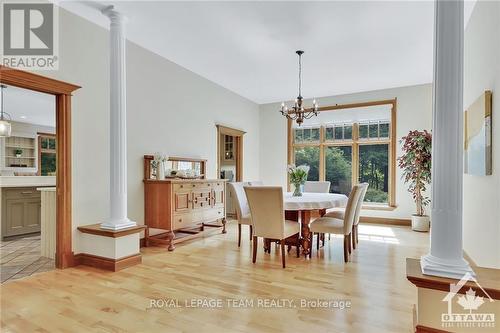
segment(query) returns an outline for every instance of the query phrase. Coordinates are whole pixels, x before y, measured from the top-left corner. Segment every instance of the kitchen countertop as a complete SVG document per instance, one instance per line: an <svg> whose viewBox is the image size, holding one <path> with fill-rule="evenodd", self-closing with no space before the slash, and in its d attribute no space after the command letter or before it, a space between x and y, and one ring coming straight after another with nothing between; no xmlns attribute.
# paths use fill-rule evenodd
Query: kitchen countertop
<svg viewBox="0 0 500 333"><path fill-rule="evenodd" d="M38 191L45 192L54 192L56 191L56 187L40 187L35 189Z"/></svg>
<svg viewBox="0 0 500 333"><path fill-rule="evenodd" d="M0 187L43 187L47 186L54 187L56 184L56 176L0 176Z"/></svg>

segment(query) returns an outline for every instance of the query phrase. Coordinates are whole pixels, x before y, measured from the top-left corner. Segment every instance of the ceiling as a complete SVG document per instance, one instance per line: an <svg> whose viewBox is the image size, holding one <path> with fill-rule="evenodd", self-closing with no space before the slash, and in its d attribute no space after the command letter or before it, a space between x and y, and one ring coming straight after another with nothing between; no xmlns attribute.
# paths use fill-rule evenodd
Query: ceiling
<svg viewBox="0 0 500 333"><path fill-rule="evenodd" d="M45 126L55 127L55 115L56 111L55 98L53 95L46 94L33 91L12 86L9 86L4 89L4 104L5 112L9 113L13 121Z"/></svg>
<svg viewBox="0 0 500 333"><path fill-rule="evenodd" d="M277 2L259 1L222 1L218 2L200 1L120 1L80 2L58 1L62 7L105 27L109 25L107 19L97 10L105 5L113 4L128 17L127 36L132 41L224 87L260 104L293 99L297 94L297 49L306 50L303 59L303 97L310 98L432 82L433 42L433 21L434 5L432 1L403 1L329 1L315 2L281 1ZM466 3L465 17L467 21L473 6L474 1Z"/></svg>

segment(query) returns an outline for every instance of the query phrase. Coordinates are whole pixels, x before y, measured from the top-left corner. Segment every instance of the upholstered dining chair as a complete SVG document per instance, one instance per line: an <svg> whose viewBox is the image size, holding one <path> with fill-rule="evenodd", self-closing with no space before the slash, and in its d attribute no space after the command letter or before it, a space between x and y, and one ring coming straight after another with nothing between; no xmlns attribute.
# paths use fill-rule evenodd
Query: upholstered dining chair
<svg viewBox="0 0 500 333"><path fill-rule="evenodd" d="M246 193L250 209L253 228L253 255L252 262L256 263L257 247L258 237L277 241L281 244L282 265L285 269L285 241L289 238L296 236L297 241L300 230L300 225L298 222L285 220L283 197L283 191L282 187L268 186L251 186L243 188ZM295 245L299 246L298 241Z"/></svg>
<svg viewBox="0 0 500 333"><path fill-rule="evenodd" d="M362 183L358 185L360 185L361 189L361 193L359 197L358 201L356 205L356 212L353 225L352 234L352 239L351 241L352 247L354 250L359 242L358 237L358 227L360 219L360 215L365 196L369 185L368 183ZM345 210L343 209L341 210L335 210L327 213L323 216L330 217L342 219L344 218Z"/></svg>
<svg viewBox="0 0 500 333"><path fill-rule="evenodd" d="M320 234L325 233L344 235L344 242L343 246L344 250L344 261L348 263L351 244L351 235L356 213L357 203L361 194L361 185L355 185L352 189L350 194L348 200L343 219L323 216L311 222L309 226L312 233L318 233L318 238L320 238ZM312 253L312 241L310 244L310 250Z"/></svg>
<svg viewBox="0 0 500 333"><path fill-rule="evenodd" d="M252 238L252 227L250 213L244 187L248 184L244 182L232 182L227 184L232 197L233 203L236 209L236 216L238 223L238 248L241 244L241 237L242 225L248 225L249 227L250 241Z"/></svg>
<svg viewBox="0 0 500 333"><path fill-rule="evenodd" d="M329 193L330 189L330 181L306 181L304 185L304 192L315 193Z"/></svg>

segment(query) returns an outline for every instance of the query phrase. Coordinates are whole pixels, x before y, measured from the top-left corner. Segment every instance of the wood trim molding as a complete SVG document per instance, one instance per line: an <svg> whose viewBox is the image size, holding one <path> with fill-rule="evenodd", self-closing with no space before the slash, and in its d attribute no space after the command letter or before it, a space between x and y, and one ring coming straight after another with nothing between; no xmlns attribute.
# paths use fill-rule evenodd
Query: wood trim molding
<svg viewBox="0 0 500 333"><path fill-rule="evenodd" d="M407 226L411 226L411 220L409 219L390 218L380 217L364 216L360 216L360 222L363 223L368 223L381 224L392 225Z"/></svg>
<svg viewBox="0 0 500 333"><path fill-rule="evenodd" d="M288 118L287 129L287 164L294 164L294 147L319 147L320 151L319 174L319 180L324 182L325 178L324 165L325 147L334 146L352 146L352 166L356 165L352 171L352 185L358 183L359 175L358 164L359 146L367 144L373 145L376 144L388 144L389 165L388 170L388 205L391 207L396 207L396 161L397 131L397 98L393 99L381 100L328 106L320 107L318 111L331 111L364 107L382 105L391 105L391 110L390 117L391 121L390 128L390 139L373 141L367 140L359 140L359 127L357 123L353 124L353 139L348 141L337 142L324 142L324 126L320 126L320 141L315 143L294 144L293 133L293 122ZM288 190L290 190L290 185L287 179Z"/></svg>
<svg viewBox="0 0 500 333"><path fill-rule="evenodd" d="M421 325L417 325L415 328L415 333L451 333L451 332L433 328Z"/></svg>
<svg viewBox="0 0 500 333"><path fill-rule="evenodd" d="M56 206L56 246L55 263L57 268L66 268L75 265L74 255L72 251L72 198L71 169L71 93L80 88L79 86L53 79L29 72L13 69L0 65L0 83L15 86L21 88L55 95L56 99L56 139L57 143L56 148L57 159L56 182Z"/></svg>
<svg viewBox="0 0 500 333"><path fill-rule="evenodd" d="M125 236L136 233L142 232L147 226L141 225L136 226L114 231L115 230L102 229L100 224L91 224L93 225L80 226L76 229L83 233L96 235L106 237L117 238Z"/></svg>
<svg viewBox="0 0 500 333"><path fill-rule="evenodd" d="M216 126L220 134L238 137L242 136L247 133L246 132L242 130L240 130L218 124Z"/></svg>
<svg viewBox="0 0 500 333"><path fill-rule="evenodd" d="M25 71L14 69L1 65L0 66L0 82L7 85L10 85L22 88L46 93L56 95L62 94L67 95L71 95L72 92L80 88L80 86L57 80L40 75Z"/></svg>
<svg viewBox="0 0 500 333"><path fill-rule="evenodd" d="M78 265L84 265L115 272L142 263L142 257L140 253L118 259L114 259L97 256L84 253L81 253L74 256L75 258L74 262Z"/></svg>
<svg viewBox="0 0 500 333"><path fill-rule="evenodd" d="M487 297L489 296L493 299L500 300L500 278L500 269L493 269L477 267L473 267L476 274L476 279L481 285L482 289L473 281L466 282L462 288L457 292L461 294L466 294L466 291L470 288L474 290L478 296ZM412 283L419 288L431 289L440 291L449 292L451 283L457 283L458 280L454 279L425 275L421 272L420 259L406 258L406 269L407 279ZM485 290L488 295L487 296L484 292Z"/></svg>
<svg viewBox="0 0 500 333"><path fill-rule="evenodd" d="M221 136L226 135L235 137L235 146L236 154L235 153L236 160L235 162L236 166L236 172L235 179L238 183L243 180L243 139L246 132L241 130L235 129L218 124L216 125L217 131L217 147L216 151L217 153L216 164L216 168L217 174L216 178L220 178L221 162Z"/></svg>

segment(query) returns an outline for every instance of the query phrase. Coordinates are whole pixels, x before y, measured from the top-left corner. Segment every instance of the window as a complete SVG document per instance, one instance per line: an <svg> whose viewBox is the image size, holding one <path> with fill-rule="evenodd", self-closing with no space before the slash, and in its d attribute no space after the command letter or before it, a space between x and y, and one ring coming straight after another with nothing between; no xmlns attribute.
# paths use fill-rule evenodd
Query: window
<svg viewBox="0 0 500 333"><path fill-rule="evenodd" d="M320 140L320 127L310 128L305 127L307 128L299 128L295 130L294 138L294 142L297 143L310 143L319 142Z"/></svg>
<svg viewBox="0 0 500 333"><path fill-rule="evenodd" d="M320 148L317 146L311 147L307 147L297 148L294 150L295 160L295 165L299 166L300 165L308 165L310 168L308 175L308 180L313 181L319 181L319 174Z"/></svg>
<svg viewBox="0 0 500 333"><path fill-rule="evenodd" d="M340 193L348 195L353 185L362 182L368 182L369 186L365 199L365 203L395 206L394 189L395 169L394 146L395 124L391 124L395 111L396 100L379 102L361 103L359 107L346 104L345 110L340 106L335 106L336 112L322 111L318 118L324 117L318 121L326 125L317 126L290 128L293 132L293 142L289 148L290 160L297 165L308 165L310 169L308 180L325 180L331 182L330 192L335 193ZM335 119L347 119L337 123ZM351 113L358 111L358 114Z"/></svg>
<svg viewBox="0 0 500 333"><path fill-rule="evenodd" d="M349 194L352 187L352 146L330 146L325 148L325 180L330 181L331 183L330 192L337 193Z"/></svg>
<svg viewBox="0 0 500 333"><path fill-rule="evenodd" d="M51 176L55 175L56 171L56 139L55 135L47 134L40 134L38 138L39 142L39 169L38 173L42 176Z"/></svg>
<svg viewBox="0 0 500 333"><path fill-rule="evenodd" d="M388 179L389 144L375 144L371 145L359 145L359 183L366 182L369 184L368 190L365 196L365 202L382 203L388 203Z"/></svg>

